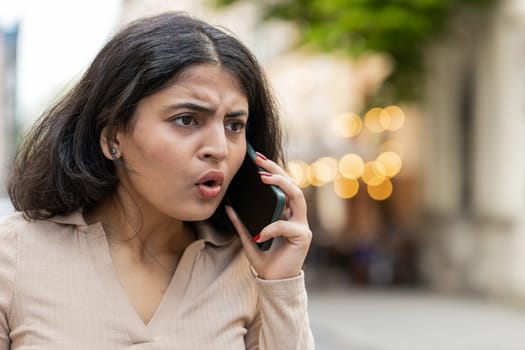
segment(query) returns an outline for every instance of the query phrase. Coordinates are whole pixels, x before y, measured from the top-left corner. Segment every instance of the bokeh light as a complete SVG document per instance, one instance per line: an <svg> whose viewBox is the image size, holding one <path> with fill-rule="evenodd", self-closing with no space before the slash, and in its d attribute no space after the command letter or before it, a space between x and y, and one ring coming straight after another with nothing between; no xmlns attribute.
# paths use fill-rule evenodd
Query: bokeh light
<svg viewBox="0 0 525 350"><path fill-rule="evenodd" d="M382 163L375 161L370 161L365 164L364 169L362 176L363 181L368 185L374 186L378 185L384 181L386 177L386 172L385 168Z"/></svg>
<svg viewBox="0 0 525 350"><path fill-rule="evenodd" d="M382 182L377 185L368 185L367 187L367 191L370 197L374 199L375 200L384 200L390 197L393 191L393 186L391 180L387 178L385 178Z"/></svg>
<svg viewBox="0 0 525 350"><path fill-rule="evenodd" d="M338 162L335 158L331 157L322 157L314 162L310 167L314 177L319 180L320 183L326 183L330 182L334 180L338 174Z"/></svg>
<svg viewBox="0 0 525 350"><path fill-rule="evenodd" d="M340 176L335 179L334 184L334 190L336 194L340 197L344 199L348 199L354 197L357 193L359 189L359 181L356 179L350 179L343 176Z"/></svg>
<svg viewBox="0 0 525 350"><path fill-rule="evenodd" d="M339 170L343 176L349 179L356 179L360 177L363 173L364 167L364 163L360 156L353 154L347 154L341 158L339 162Z"/></svg>
<svg viewBox="0 0 525 350"><path fill-rule="evenodd" d="M385 175L390 178L395 176L400 170L402 166L402 162L401 157L397 154L391 151L387 151L380 154L376 159L377 162L382 164L385 170Z"/></svg>
<svg viewBox="0 0 525 350"><path fill-rule="evenodd" d="M359 115L352 113L344 113L337 116L334 120L333 125L334 131L338 136L348 138L354 137L360 133L362 129L362 121Z"/></svg>
<svg viewBox="0 0 525 350"><path fill-rule="evenodd" d="M306 162L299 160L295 160L297 161L292 161L287 164L287 174L291 177L295 184L301 188L304 188L310 185L308 180L307 175L308 164Z"/></svg>
<svg viewBox="0 0 525 350"><path fill-rule="evenodd" d="M360 177L367 186L367 191L371 198L378 200L383 200L387 198L392 194L393 186L390 179L397 175L400 171L402 167L402 158L398 153L392 150L401 150L401 145L396 141L392 140L388 140L381 145L381 152L374 160L364 163L363 159L358 155L354 153L350 153L346 154L338 160L333 157L322 157L309 164L300 160L293 161L288 163L287 172L293 180L300 188L304 188L310 185L320 187L332 181L334 191L338 196L344 199L348 199L354 197L357 193L359 189L359 179Z"/></svg>
<svg viewBox="0 0 525 350"><path fill-rule="evenodd" d="M379 121L383 129L393 131L399 130L404 124L405 120L405 115L401 108L397 106L393 105L387 107L382 110L379 117Z"/></svg>
<svg viewBox="0 0 525 350"><path fill-rule="evenodd" d="M316 168L317 168L317 164L312 164L307 167L306 174L308 182L312 185L316 187L318 187L322 186L326 184L326 181L324 181L318 177L317 176L319 172Z"/></svg>
<svg viewBox="0 0 525 350"><path fill-rule="evenodd" d="M384 128L380 121L380 117L383 110L382 108L374 107L376 108L372 108L366 113L365 118L365 126L371 131L375 133L379 133L384 131Z"/></svg>

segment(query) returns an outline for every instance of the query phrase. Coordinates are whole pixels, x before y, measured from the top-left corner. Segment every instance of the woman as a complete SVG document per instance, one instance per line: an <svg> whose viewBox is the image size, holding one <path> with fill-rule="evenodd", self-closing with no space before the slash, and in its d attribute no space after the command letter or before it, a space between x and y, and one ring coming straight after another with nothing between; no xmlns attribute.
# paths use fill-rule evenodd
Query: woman
<svg viewBox="0 0 525 350"><path fill-rule="evenodd" d="M10 198L18 212L0 222L0 349L246 349L312 349L313 343L306 310L306 293L301 269L311 240L304 197L278 164L281 160L280 135L276 111L260 68L251 53L236 39L219 29L184 14L168 13L134 22L115 35L99 53L78 84L57 104L45 113L26 138L15 159L9 185ZM264 228L253 240L260 243L280 236L269 251L259 250L231 207L222 205L227 191L244 191L242 178L233 180L245 157L247 142L259 151L256 164L268 171L260 173L262 182L280 187L287 197L286 216ZM223 231L231 220L238 234Z"/></svg>

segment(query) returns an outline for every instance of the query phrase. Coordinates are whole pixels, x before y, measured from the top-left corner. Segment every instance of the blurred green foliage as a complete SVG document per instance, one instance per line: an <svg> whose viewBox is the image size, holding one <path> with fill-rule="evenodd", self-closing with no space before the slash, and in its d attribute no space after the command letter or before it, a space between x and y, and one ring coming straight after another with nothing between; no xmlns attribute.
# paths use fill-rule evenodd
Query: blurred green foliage
<svg viewBox="0 0 525 350"><path fill-rule="evenodd" d="M263 19L278 18L294 22L300 28L301 38L298 45L309 45L319 50L343 52L355 56L369 52L381 52L388 53L394 61L395 69L376 96L370 97L378 102L389 100L408 100L418 98L419 94L423 64L423 52L425 45L442 35L452 14L461 7L470 6L487 6L493 4L499 0L263 0L256 3L264 13ZM251 0L214 0L216 6L226 6L237 2Z"/></svg>

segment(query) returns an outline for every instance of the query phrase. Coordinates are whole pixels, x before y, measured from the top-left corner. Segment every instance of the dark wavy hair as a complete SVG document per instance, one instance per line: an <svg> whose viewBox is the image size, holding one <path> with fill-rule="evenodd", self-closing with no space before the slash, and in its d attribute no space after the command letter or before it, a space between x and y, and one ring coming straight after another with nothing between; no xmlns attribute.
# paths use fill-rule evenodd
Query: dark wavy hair
<svg viewBox="0 0 525 350"><path fill-rule="evenodd" d="M152 17L140 19L128 25L113 36L97 55L79 82L57 103L43 114L25 137L16 154L11 171L7 190L15 209L22 211L28 219L45 219L59 214L64 215L82 208L93 208L115 193L118 183L115 163L104 156L99 143L101 133L105 127L108 144L114 143L117 131L132 131L134 124L134 112L139 102L170 84L185 68L202 63L217 64L234 74L238 79L247 98L249 107L249 124L247 130L247 139L255 148L270 158L282 163L281 134L275 105L262 70L253 54L235 37L224 30L180 12L170 12ZM244 191L242 179L234 179L229 190ZM214 222L220 224L223 218L215 218Z"/></svg>

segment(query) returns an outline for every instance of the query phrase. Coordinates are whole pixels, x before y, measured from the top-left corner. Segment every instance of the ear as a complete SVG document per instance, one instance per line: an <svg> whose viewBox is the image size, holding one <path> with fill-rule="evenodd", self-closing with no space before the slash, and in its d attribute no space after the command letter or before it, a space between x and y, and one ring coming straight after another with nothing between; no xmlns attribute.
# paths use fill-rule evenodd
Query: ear
<svg viewBox="0 0 525 350"><path fill-rule="evenodd" d="M100 147L105 157L110 160L115 160L119 158L120 158L120 152L118 148L118 142L110 142L108 146L107 132L107 128L104 127L101 133L99 141Z"/></svg>

